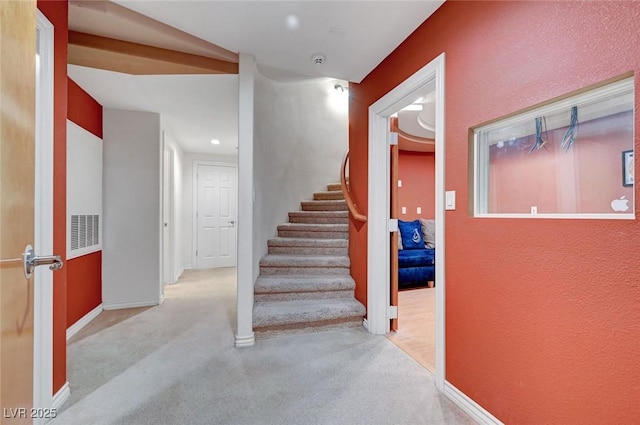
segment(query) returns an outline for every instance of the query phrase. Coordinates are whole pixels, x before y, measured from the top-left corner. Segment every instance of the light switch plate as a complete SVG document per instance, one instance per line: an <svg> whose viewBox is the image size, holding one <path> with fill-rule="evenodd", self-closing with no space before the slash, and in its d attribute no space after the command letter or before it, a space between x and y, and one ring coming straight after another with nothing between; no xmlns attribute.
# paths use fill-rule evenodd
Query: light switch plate
<svg viewBox="0 0 640 425"><path fill-rule="evenodd" d="M446 191L445 194L445 209L448 210L455 210L456 208L456 191Z"/></svg>
<svg viewBox="0 0 640 425"><path fill-rule="evenodd" d="M421 207L417 207L417 214L421 214Z"/></svg>
<svg viewBox="0 0 640 425"><path fill-rule="evenodd" d="M402 187L402 180L399 179L398 182L398 186L399 188Z"/></svg>
<svg viewBox="0 0 640 425"><path fill-rule="evenodd" d="M401 209L401 213L404 214L406 214L406 207L403 206Z"/></svg>

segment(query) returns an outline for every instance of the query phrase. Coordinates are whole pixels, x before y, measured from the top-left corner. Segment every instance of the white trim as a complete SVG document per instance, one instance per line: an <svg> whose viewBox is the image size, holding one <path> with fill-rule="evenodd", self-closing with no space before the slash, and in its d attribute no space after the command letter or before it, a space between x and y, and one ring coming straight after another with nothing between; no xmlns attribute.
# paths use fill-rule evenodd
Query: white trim
<svg viewBox="0 0 640 425"><path fill-rule="evenodd" d="M363 326L367 331L371 332L369 326L369 324L367 318L364 318L363 321Z"/></svg>
<svg viewBox="0 0 640 425"><path fill-rule="evenodd" d="M253 159L254 153L254 95L256 64L255 57L240 53L239 58L239 80L238 131L238 196L237 265L236 269L237 283L237 325L235 337L236 347L245 347L253 344L254 339L253 324L254 285L257 274L257 261L254 265L253 229L254 225L253 221L254 187Z"/></svg>
<svg viewBox="0 0 640 425"><path fill-rule="evenodd" d="M182 266L175 272L174 277L174 283L176 283L177 282L184 272L186 268L185 266Z"/></svg>
<svg viewBox="0 0 640 425"><path fill-rule="evenodd" d="M162 134L162 142L163 146L162 155L162 213L161 217L162 225L162 285L171 284L175 283L174 254L175 225L174 214L174 206L175 202L174 195L174 172L175 151L172 148L168 147L165 141L165 132L163 129ZM164 289L160 292L164 293Z"/></svg>
<svg viewBox="0 0 640 425"><path fill-rule="evenodd" d="M368 183L368 252L367 256L368 292L367 318L370 332L376 334L383 334L389 332L389 321L387 317L387 308L390 304L389 282L390 264L388 225L390 207L390 158L388 144L389 131L388 120L389 116L411 103L416 95L435 80L436 113L436 174L435 178L436 192L435 208L436 216L436 245L438 249L436 261L436 384L439 390L443 392L445 379L445 324L444 303L446 286L444 269L445 259L445 213L444 209L445 177L445 55L443 53L389 92L369 107L369 139L368 150L369 154Z"/></svg>
<svg viewBox="0 0 640 425"><path fill-rule="evenodd" d="M255 344L255 335L253 334L249 336L241 337L235 334L235 344L236 348L244 348L252 346Z"/></svg>
<svg viewBox="0 0 640 425"><path fill-rule="evenodd" d="M483 214L479 213L474 216L474 218L517 218L540 219L605 219L609 220L624 219L635 219L635 213L609 213L593 214L589 213L581 214L569 214L547 213L535 214L525 213L519 214L521 213L489 213Z"/></svg>
<svg viewBox="0 0 640 425"><path fill-rule="evenodd" d="M66 335L66 339L67 341L95 318L103 311L103 306L104 305L100 304L77 321L71 326L67 328Z"/></svg>
<svg viewBox="0 0 640 425"><path fill-rule="evenodd" d="M59 410L69 398L71 394L68 380L55 394L52 399L52 406L51 404L52 409Z"/></svg>
<svg viewBox="0 0 640 425"><path fill-rule="evenodd" d="M449 399L481 425L504 425L502 422L454 386L446 380L444 387L444 393Z"/></svg>
<svg viewBox="0 0 640 425"><path fill-rule="evenodd" d="M163 298L162 296L157 299L158 300L142 301L128 302L108 304L103 303L102 306L104 311L130 308L149 307L156 306L162 303Z"/></svg>
<svg viewBox="0 0 640 425"><path fill-rule="evenodd" d="M237 194L239 194L238 173L238 164L230 162L224 162L205 160L194 160L192 166L192 191L193 195L192 220L192 264L194 269L199 269L196 255L198 238L197 222L198 200L198 190L197 171L199 165L206 165L217 166L232 167L235 169L236 173ZM237 195L236 201L237 203L238 196ZM237 261L237 254L236 256L236 263Z"/></svg>
<svg viewBox="0 0 640 425"><path fill-rule="evenodd" d="M54 71L54 27L38 9L36 26L39 32L39 80L36 86L36 105L37 111L36 124L35 209L35 247L39 255L53 255L53 165L54 139L53 135L54 91L53 75ZM46 409L52 407L53 355L53 272L46 267L38 267L35 273L34 307L33 386L33 407ZM33 424L43 424L44 420L35 418Z"/></svg>

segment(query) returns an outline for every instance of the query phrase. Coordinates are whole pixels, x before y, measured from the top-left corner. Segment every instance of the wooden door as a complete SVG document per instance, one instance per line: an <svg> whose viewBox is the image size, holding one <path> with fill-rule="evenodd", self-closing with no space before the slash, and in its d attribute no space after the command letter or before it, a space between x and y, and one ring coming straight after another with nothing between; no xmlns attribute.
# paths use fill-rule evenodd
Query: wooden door
<svg viewBox="0 0 640 425"><path fill-rule="evenodd" d="M391 232L390 253L391 262L390 273L390 302L391 306L395 306L398 311L398 243L399 231ZM391 151L390 176L391 176L390 189L390 203L391 207L390 216L393 219L399 219L398 194L398 144L390 146ZM398 331L398 318L391 319L390 328L391 331Z"/></svg>
<svg viewBox="0 0 640 425"><path fill-rule="evenodd" d="M232 267L236 265L236 195L237 191L236 180L236 168L228 166L197 164L197 250L196 255L198 268Z"/></svg>
<svg viewBox="0 0 640 425"><path fill-rule="evenodd" d="M2 53L0 57L0 258L1 262L0 275L0 412L2 424L32 424L30 416L33 399L33 339L34 335L33 314L33 278L27 280L23 272L22 255L27 244L33 244L34 240L35 134L35 89L36 25L36 1L0 1L0 44Z"/></svg>

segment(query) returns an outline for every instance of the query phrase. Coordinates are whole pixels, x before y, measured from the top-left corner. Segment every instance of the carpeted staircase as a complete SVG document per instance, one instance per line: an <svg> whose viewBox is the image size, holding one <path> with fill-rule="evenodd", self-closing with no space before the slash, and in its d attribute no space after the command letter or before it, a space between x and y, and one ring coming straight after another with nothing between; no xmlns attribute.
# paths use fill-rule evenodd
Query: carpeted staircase
<svg viewBox="0 0 640 425"><path fill-rule="evenodd" d="M354 298L355 283L350 274L350 260L348 256L348 225L349 217L346 204L339 184L327 185L327 191L315 193L313 200L301 202L302 211L289 212L289 222L278 226L278 237L268 241L268 254L260 260L260 273L255 286L255 301L253 315L253 326L256 337L268 337L283 334L309 332L340 328L361 326L365 310L364 306Z"/></svg>

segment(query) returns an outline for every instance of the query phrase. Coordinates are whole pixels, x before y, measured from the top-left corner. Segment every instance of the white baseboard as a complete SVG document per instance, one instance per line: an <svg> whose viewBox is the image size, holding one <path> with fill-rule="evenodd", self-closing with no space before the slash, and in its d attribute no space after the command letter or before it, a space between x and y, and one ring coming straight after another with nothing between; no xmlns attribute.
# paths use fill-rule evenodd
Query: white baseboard
<svg viewBox="0 0 640 425"><path fill-rule="evenodd" d="M148 307L155 306L159 305L160 299L155 300L141 301L118 303L103 303L103 310L114 310L130 308Z"/></svg>
<svg viewBox="0 0 640 425"><path fill-rule="evenodd" d="M445 381L444 393L449 399L481 425L504 425L503 423L461 391L447 381Z"/></svg>
<svg viewBox="0 0 640 425"><path fill-rule="evenodd" d="M59 410L64 404L70 396L70 388L68 380L58 391L53 397L52 402L52 409Z"/></svg>
<svg viewBox="0 0 640 425"><path fill-rule="evenodd" d="M186 267L181 267L181 268L177 270L177 271L174 275L174 283L177 282L184 272L185 268Z"/></svg>
<svg viewBox="0 0 640 425"><path fill-rule="evenodd" d="M241 337L237 335L235 335L235 346L238 348L243 348L253 346L255 343L255 334L253 333L252 332L250 336Z"/></svg>
<svg viewBox="0 0 640 425"><path fill-rule="evenodd" d="M89 323L103 311L103 306L104 305L100 304L80 319L67 329L66 334L66 339L67 341L74 335Z"/></svg>
<svg viewBox="0 0 640 425"><path fill-rule="evenodd" d="M363 326L366 330L370 332L369 327L369 326L367 318L363 318Z"/></svg>

